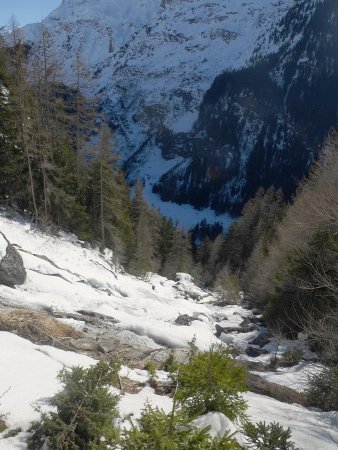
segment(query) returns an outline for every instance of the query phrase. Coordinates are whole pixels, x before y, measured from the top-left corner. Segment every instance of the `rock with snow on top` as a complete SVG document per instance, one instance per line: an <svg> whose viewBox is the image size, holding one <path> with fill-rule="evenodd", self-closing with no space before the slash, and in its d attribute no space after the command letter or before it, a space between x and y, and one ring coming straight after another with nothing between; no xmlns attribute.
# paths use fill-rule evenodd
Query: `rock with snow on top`
<svg viewBox="0 0 338 450"><path fill-rule="evenodd" d="M180 282L188 283L192 283L193 282L193 278L190 274L184 273L176 273L175 281Z"/></svg>

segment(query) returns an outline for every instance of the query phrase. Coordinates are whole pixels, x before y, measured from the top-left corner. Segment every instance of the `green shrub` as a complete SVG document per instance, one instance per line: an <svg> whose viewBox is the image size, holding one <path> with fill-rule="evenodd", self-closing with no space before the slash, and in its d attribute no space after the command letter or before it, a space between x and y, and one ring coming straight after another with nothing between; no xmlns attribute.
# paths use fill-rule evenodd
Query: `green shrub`
<svg viewBox="0 0 338 450"><path fill-rule="evenodd" d="M294 443L290 441L291 435L291 428L285 429L282 426L275 422L268 424L264 422L259 422L255 424L248 422L244 426L244 433L249 443L255 446L259 450L296 450Z"/></svg>
<svg viewBox="0 0 338 450"><path fill-rule="evenodd" d="M279 365L283 367L290 367L299 364L302 358L303 354L302 350L296 349L292 349L285 351L282 355L281 359L278 362Z"/></svg>
<svg viewBox="0 0 338 450"><path fill-rule="evenodd" d="M336 261L338 246L338 236L337 229L322 225L313 231L305 249L293 248L288 250L281 261L276 271L271 276L272 289L271 286L265 294L265 304L264 319L269 326L275 326L277 322L284 334L295 339L300 331L307 331L310 321L320 321L331 311L335 311L337 307L337 296L335 287L338 282L338 273ZM315 334L310 340L313 345L325 346L325 335L321 338Z"/></svg>
<svg viewBox="0 0 338 450"><path fill-rule="evenodd" d="M58 374L58 378L65 387L53 397L50 404L56 408L56 412L42 413L40 421L33 423L31 428L32 434L28 442L28 448L33 450L42 448L44 446L51 450L107 450L107 444L114 444L119 436L113 425L113 421L118 415L117 407L118 397L110 393L110 387L117 384L119 364L115 363L108 364L101 362L87 370L80 367L74 367L70 369L64 369Z"/></svg>
<svg viewBox="0 0 338 450"><path fill-rule="evenodd" d="M3 433L8 427L6 422L7 416L7 414L1 414L0 412L0 433ZM9 389L7 390L1 394L0 395L0 400L6 395ZM0 405L1 407L1 402Z"/></svg>
<svg viewBox="0 0 338 450"><path fill-rule="evenodd" d="M308 387L305 393L306 393L307 399L310 405L320 407L324 411L338 411L338 367L327 367L309 376Z"/></svg>
<svg viewBox="0 0 338 450"><path fill-rule="evenodd" d="M17 436L17 435L23 431L22 428L19 427L19 428L12 429L7 432L4 436L5 439Z"/></svg>
<svg viewBox="0 0 338 450"><path fill-rule="evenodd" d="M156 371L156 366L154 362L149 361L144 368L148 371L149 377L148 381L150 386L155 389L157 389L156 388L158 384L158 377Z"/></svg>
<svg viewBox="0 0 338 450"><path fill-rule="evenodd" d="M194 335L193 339L190 341L188 341L189 350L188 359L189 357L189 362L191 363L194 357L199 353L199 349L196 343L197 341L196 335Z"/></svg>
<svg viewBox="0 0 338 450"><path fill-rule="evenodd" d="M181 367L178 373L178 382L177 401L184 411L191 417L202 415L210 411L220 412L227 416L229 419L233 420L244 415L246 408L246 403L239 394L246 391L246 379L247 373L245 369L237 364L232 358L228 350L221 346L214 346L207 352L197 354L191 358L191 362Z"/></svg>
<svg viewBox="0 0 338 450"><path fill-rule="evenodd" d="M147 370L150 376L155 377L156 375L156 366L154 362L148 361L145 366L145 370Z"/></svg>
<svg viewBox="0 0 338 450"><path fill-rule="evenodd" d="M7 429L7 425L5 421L1 416L0 419L0 433L2 433Z"/></svg>
<svg viewBox="0 0 338 450"><path fill-rule="evenodd" d="M176 374L180 366L179 362L178 362L173 354L170 354L166 360L163 364L163 370L167 372L172 375L172 374Z"/></svg>
<svg viewBox="0 0 338 450"><path fill-rule="evenodd" d="M208 429L200 430L192 427L188 420L180 413L176 413L174 409L172 413L166 414L162 411L158 409L154 409L148 404L144 409L141 416L138 427L132 424L132 428L124 433L120 446L121 450L208 450L239 450L241 448L233 437L226 435L222 438L218 438L212 439L208 434Z"/></svg>

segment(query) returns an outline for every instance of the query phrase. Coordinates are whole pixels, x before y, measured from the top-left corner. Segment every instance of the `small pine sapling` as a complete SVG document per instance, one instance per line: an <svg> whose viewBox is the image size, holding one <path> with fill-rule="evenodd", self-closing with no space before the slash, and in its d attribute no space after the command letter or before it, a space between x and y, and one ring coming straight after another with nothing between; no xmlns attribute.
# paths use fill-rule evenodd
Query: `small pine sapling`
<svg viewBox="0 0 338 450"><path fill-rule="evenodd" d="M180 365L173 354L170 354L166 360L163 365L163 370L169 373L171 377L174 373L175 375L179 369Z"/></svg>
<svg viewBox="0 0 338 450"><path fill-rule="evenodd" d="M149 377L148 381L150 386L154 388L156 388L158 379L157 377L156 370L156 365L152 362L148 362L145 367L146 370L148 371Z"/></svg>
<svg viewBox="0 0 338 450"><path fill-rule="evenodd" d="M256 425L250 422L246 422L244 426L244 433L250 446L252 445L259 450L296 450L294 442L290 441L291 435L291 428L284 429L279 423L274 422L267 424L264 422L258 422Z"/></svg>
<svg viewBox="0 0 338 450"><path fill-rule="evenodd" d="M240 417L244 418L247 405L240 393L247 391L246 383L247 373L245 369L233 360L229 351L222 346L212 346L209 351L192 355L190 364L181 366L177 379L178 383L177 398L179 404L182 408L191 418L213 411L222 413L227 416L230 420L234 420Z"/></svg>
<svg viewBox="0 0 338 450"><path fill-rule="evenodd" d="M7 414L0 413L0 433L3 433L8 427L6 422ZM10 388L1 394L0 395L0 400L6 395ZM1 402L0 405L1 407Z"/></svg>
<svg viewBox="0 0 338 450"><path fill-rule="evenodd" d="M148 403L142 413L138 426L132 423L131 429L125 431L120 445L121 450L239 450L241 448L233 437L227 434L221 438L211 438L208 432L208 428L200 429L193 427L185 415L176 410L175 401L172 410L168 415L162 410L152 408Z"/></svg>
<svg viewBox="0 0 338 450"><path fill-rule="evenodd" d="M338 411L338 369L336 365L332 367L326 367L315 372L309 375L308 387L305 393L309 404L312 406L316 406L320 408L324 411Z"/></svg>
<svg viewBox="0 0 338 450"><path fill-rule="evenodd" d="M32 434L28 441L28 449L35 450L46 448L53 450L106 450L108 445L115 445L118 438L118 433L112 422L118 417L117 405L118 397L110 393L110 388L117 385L120 365L116 361L109 364L100 361L96 366L85 369L78 367L61 370L57 377L65 387L53 397L50 404L55 407L56 411L41 414L41 420L32 424L31 430Z"/></svg>
<svg viewBox="0 0 338 450"><path fill-rule="evenodd" d="M195 334L192 340L188 342L189 350L189 363L191 363L192 362L194 357L198 354L198 348L196 344L197 339L196 336Z"/></svg>

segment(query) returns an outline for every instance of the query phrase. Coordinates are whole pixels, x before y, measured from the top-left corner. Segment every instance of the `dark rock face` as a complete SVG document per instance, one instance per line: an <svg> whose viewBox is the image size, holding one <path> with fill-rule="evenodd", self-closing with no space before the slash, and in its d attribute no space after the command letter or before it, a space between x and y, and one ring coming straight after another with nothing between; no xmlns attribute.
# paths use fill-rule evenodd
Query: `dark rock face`
<svg viewBox="0 0 338 450"><path fill-rule="evenodd" d="M244 333L246 333L257 329L258 327L258 325L254 323L252 323L251 318L245 318L240 324L240 326L242 329Z"/></svg>
<svg viewBox="0 0 338 450"><path fill-rule="evenodd" d="M226 334L238 332L243 332L243 329L239 326L233 325L235 326L225 327L220 326L222 325L216 324L215 326L216 330L216 334L214 335L219 338L223 333Z"/></svg>
<svg viewBox="0 0 338 450"><path fill-rule="evenodd" d="M294 193L297 183L307 172L310 164L319 154L323 142L329 131L337 122L338 88L338 17L337 0L326 0L316 4L308 0L300 0L289 12L281 22L273 37L274 42L283 42L280 52L264 60L253 60L251 66L236 72L226 72L217 77L202 102L198 119L191 133L170 135L170 151L188 159L164 174L154 189L163 199L183 203L190 203L199 208L210 206L218 212L228 210L237 213L245 202L252 197L260 186L267 188L272 185L282 188L287 198ZM167 152L168 140L162 145L164 157Z"/></svg>
<svg viewBox="0 0 338 450"><path fill-rule="evenodd" d="M261 348L271 342L271 334L267 333L260 333L255 339L248 343L255 346L259 346Z"/></svg>
<svg viewBox="0 0 338 450"><path fill-rule="evenodd" d="M246 349L246 353L249 357L253 357L254 358L259 356L263 354L267 354L269 353L268 351L263 349L259 349L252 347L248 346Z"/></svg>
<svg viewBox="0 0 338 450"><path fill-rule="evenodd" d="M0 262L0 285L4 285L9 287L13 287L16 285L20 285L24 283L26 279L26 271L24 267L22 257L12 244L8 244L6 251L6 254Z"/></svg>

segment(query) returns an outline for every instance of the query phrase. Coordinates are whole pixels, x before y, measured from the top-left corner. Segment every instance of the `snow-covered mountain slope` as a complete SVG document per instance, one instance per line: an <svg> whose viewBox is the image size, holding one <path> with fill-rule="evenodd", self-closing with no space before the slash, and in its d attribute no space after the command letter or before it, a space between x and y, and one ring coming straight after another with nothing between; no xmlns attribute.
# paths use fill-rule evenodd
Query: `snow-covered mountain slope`
<svg viewBox="0 0 338 450"><path fill-rule="evenodd" d="M178 219L180 215L180 208L167 208L158 199L190 204L198 208L211 208L223 213L228 208L234 210L253 194L258 184L269 185L273 182L291 192L297 179L303 175L328 130L334 123L333 107L337 106L336 84L337 70L337 13L335 0L219 0L210 2L206 0L64 0L60 6L46 18L45 25L51 36L55 54L63 61L64 79L70 85L75 82L74 65L78 53L92 75L91 83L83 82L87 94L99 94L101 106L116 129L116 137L130 179L143 178L149 200ZM31 25L24 28L25 38L35 46L39 45L40 25ZM306 135L310 129L309 137L300 143L299 134ZM308 117L312 110L320 116ZM333 94L326 98L331 89Z"/></svg>
<svg viewBox="0 0 338 450"><path fill-rule="evenodd" d="M24 284L15 288L0 286L0 308L48 310L56 316L58 311L72 313L85 310L102 314L120 321L113 324L114 330L124 336L125 345L128 338L130 346L146 345L153 355L157 349L184 347L195 334L199 348L207 349L212 342L221 342L215 335L216 323L223 330L219 337L223 341L230 342L240 351L262 331L258 327L247 333L230 332L239 326L243 320L251 318L252 312L237 305L221 307L214 305L215 295L196 287L188 275L180 274L176 283L151 273L144 279L135 278L123 272L113 260L110 252L101 253L79 241L75 236L61 232L56 236L41 231L21 217L9 218L5 210L0 213L0 230L19 251L27 272L27 278ZM22 428L17 436L6 438L4 433L0 434L0 450L26 450L27 431L31 422L40 416L33 406L38 406L45 410L49 408L49 399L61 388L56 379L57 372L63 368L75 365L87 367L96 362L93 358L80 354L30 342L14 334L0 331L0 394L5 393L0 400L0 415L8 413L6 420L11 429ZM277 421L285 427L291 427L296 446L301 450L334 450L338 444L337 414L310 410L298 405L284 403L258 394L248 393L244 395L249 407L248 413L253 421ZM146 370L124 366L121 370L121 376L142 384L138 392L122 393L119 405L122 426L129 422L124 419L132 414L136 420L147 400L169 413L173 400L165 395L157 395L148 384L149 374ZM301 391L308 363L302 362L298 367L265 373L265 378ZM211 433L226 431L229 422L222 414L215 412L197 419L201 427L212 425ZM185 325L176 323L177 316L186 314L191 322ZM284 351L291 342L279 342L279 352ZM159 380L166 380L168 374L158 370ZM264 354L257 359L262 363L269 358L270 354ZM251 362L256 359L245 355L243 350L241 356ZM265 347L276 350L272 341ZM93 338L99 340L103 329ZM75 320L68 320L75 328ZM6 250L2 244L2 256Z"/></svg>
<svg viewBox="0 0 338 450"><path fill-rule="evenodd" d="M288 199L294 191L297 182L303 177L312 161L316 158L329 131L337 122L338 88L338 13L336 0L315 1L299 0L280 22L271 38L281 46L277 52L262 59L261 50L267 44L257 44L257 50L249 66L234 72L227 71L217 77L205 96L201 105L198 119L195 123L192 132L173 138L173 146L180 149L180 142L191 142L190 163L181 162L163 176L156 188L164 200L170 199L179 202L189 201L196 207L210 206L216 210L230 209L235 210L256 193L258 187L281 186Z"/></svg>
<svg viewBox="0 0 338 450"><path fill-rule="evenodd" d="M144 139L155 125L165 126L174 132L189 131L197 117L198 107L203 96L217 75L225 70L243 67L253 55L258 40L275 30L279 21L284 17L295 1L250 0L244 3L236 0L225 0L210 2L203 0L144 0L137 2L133 0L64 0L61 5L45 19L44 25L51 34L54 49L65 64L65 76L69 75L79 51L86 66L94 72L96 90L104 90L104 98L124 125L123 129L127 136L124 149L127 155L133 153L142 142L135 140L135 133L140 132ZM36 44L39 40L40 24L25 26L24 31L26 39ZM264 39L259 52L268 54L278 49L278 43Z"/></svg>

